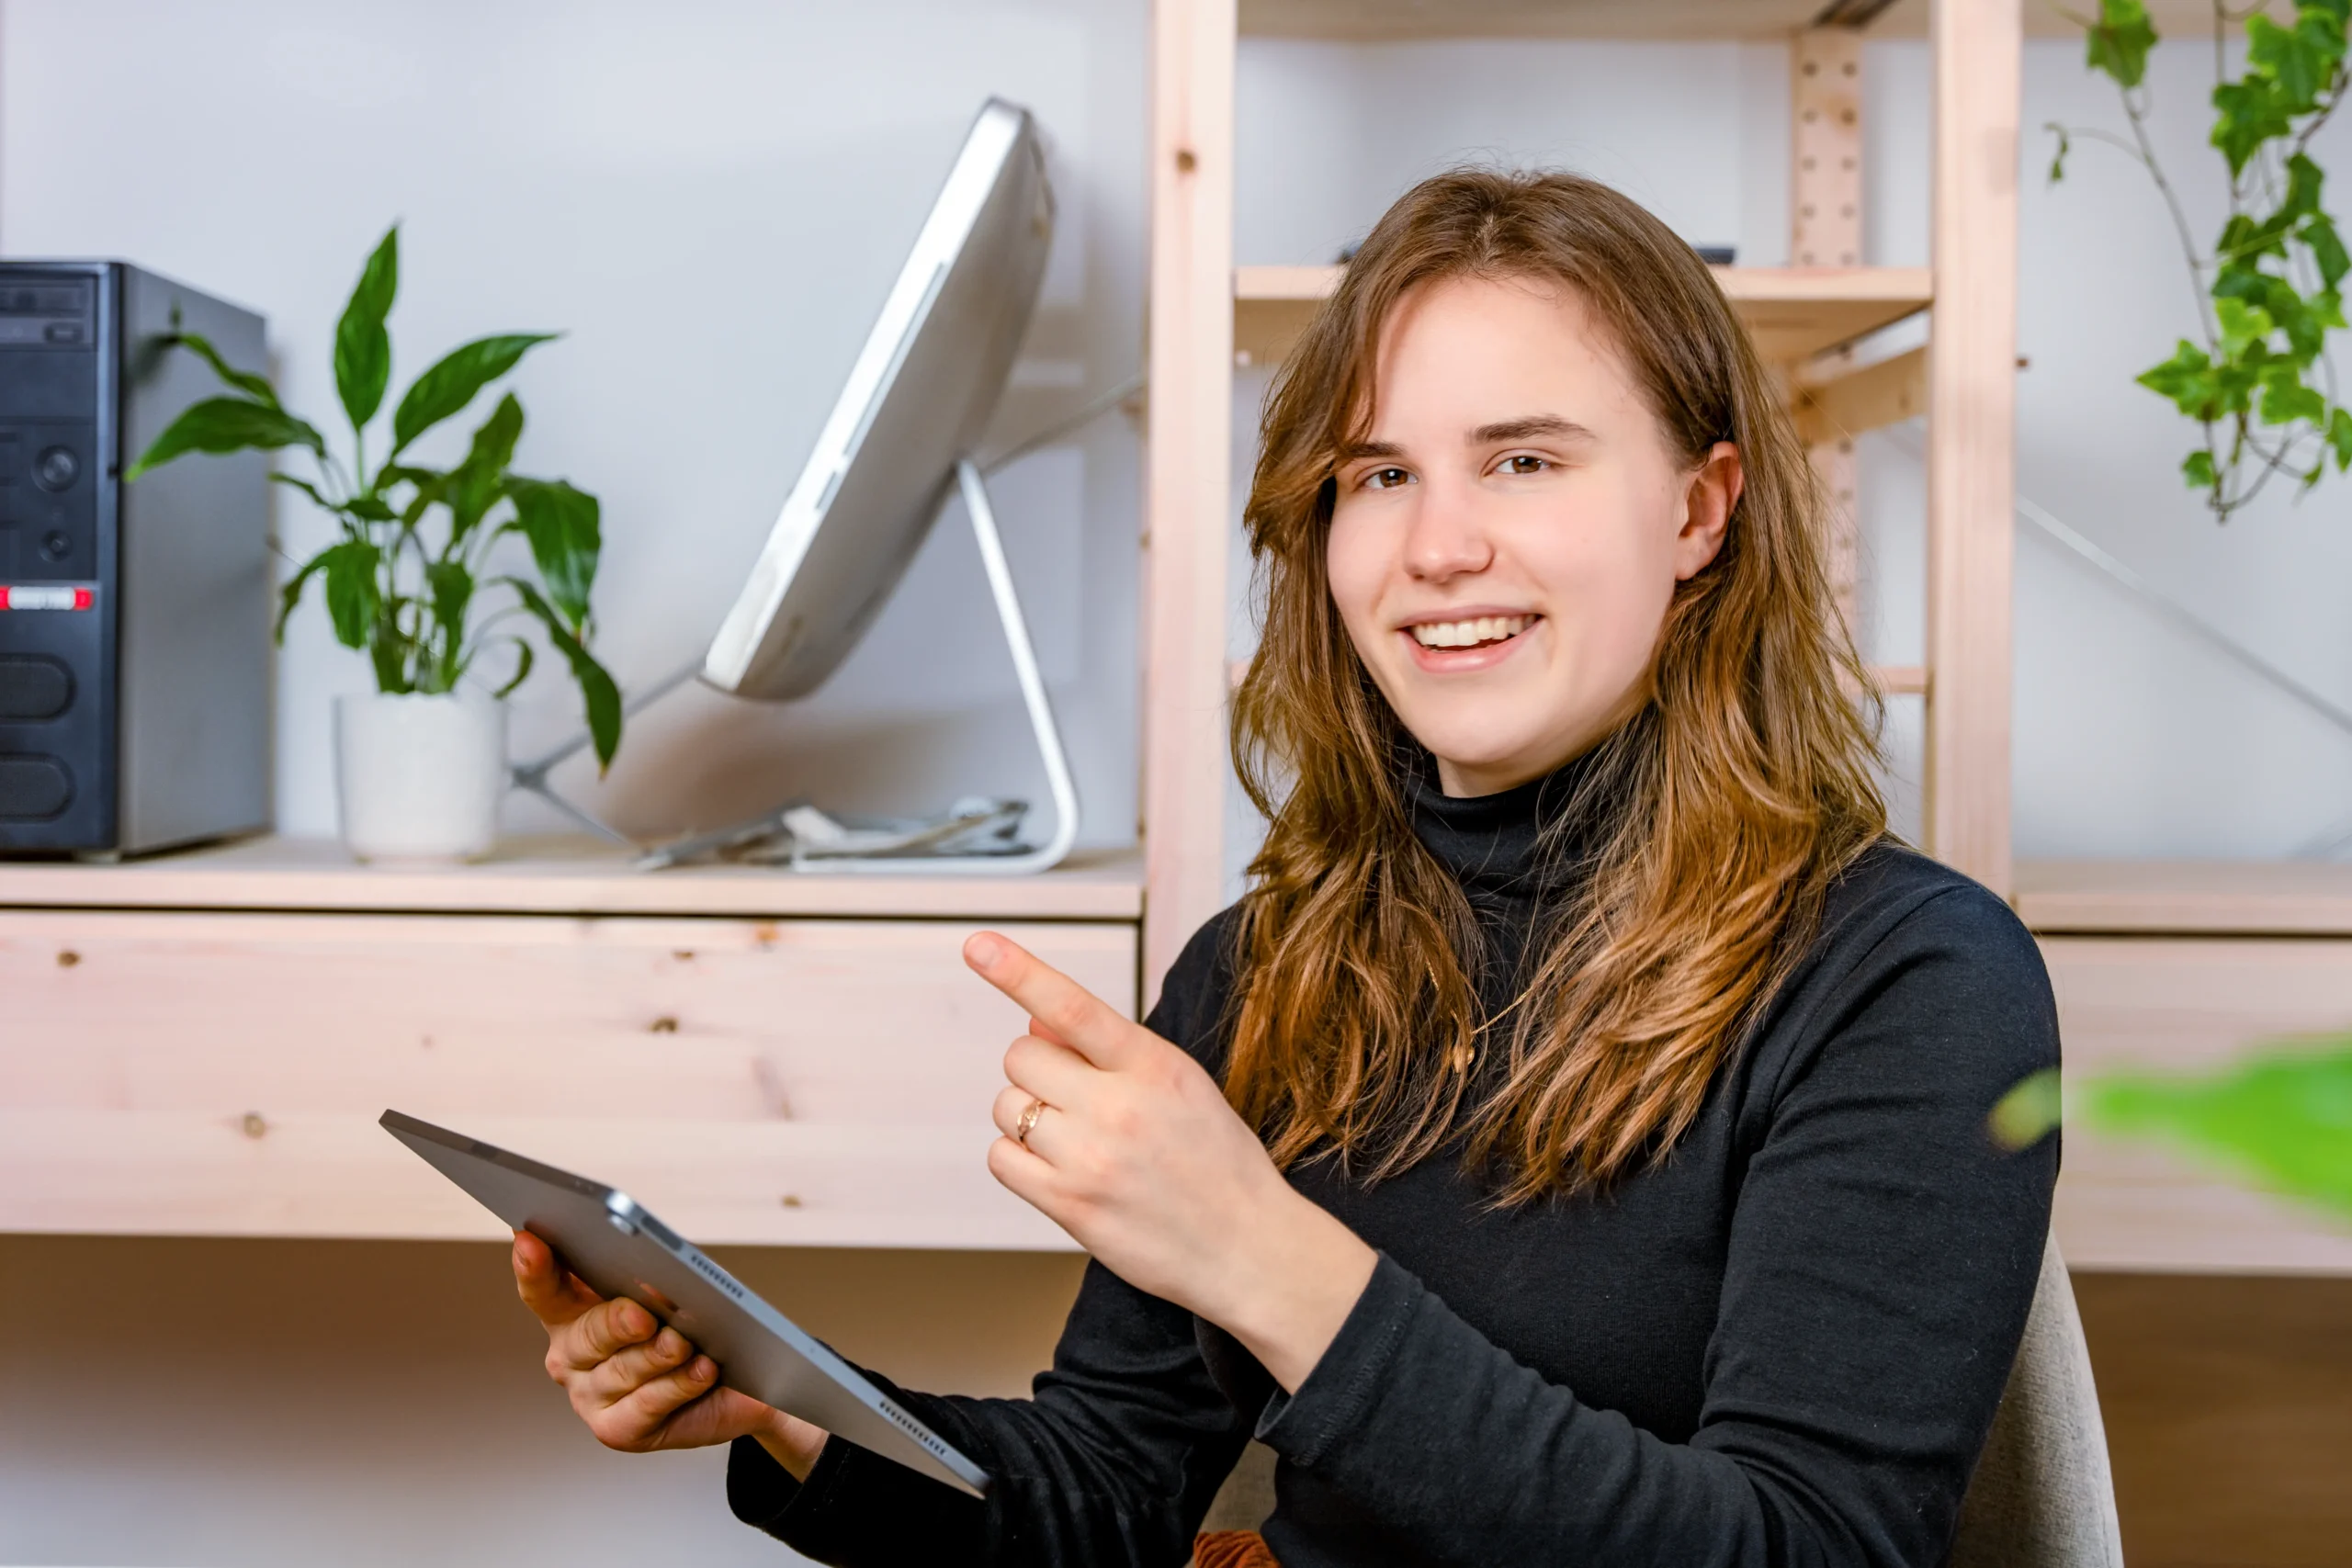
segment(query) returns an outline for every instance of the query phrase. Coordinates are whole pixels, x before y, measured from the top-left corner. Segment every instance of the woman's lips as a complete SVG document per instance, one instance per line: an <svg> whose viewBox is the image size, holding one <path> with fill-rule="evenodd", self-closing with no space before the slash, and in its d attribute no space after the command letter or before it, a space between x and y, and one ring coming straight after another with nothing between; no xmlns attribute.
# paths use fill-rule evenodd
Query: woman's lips
<svg viewBox="0 0 2352 1568"><path fill-rule="evenodd" d="M1409 626L1396 632L1417 667L1430 673L1461 673L1488 669L1515 654L1544 624L1543 616L1527 615L1521 629L1510 636L1464 647L1434 647L1422 644Z"/></svg>

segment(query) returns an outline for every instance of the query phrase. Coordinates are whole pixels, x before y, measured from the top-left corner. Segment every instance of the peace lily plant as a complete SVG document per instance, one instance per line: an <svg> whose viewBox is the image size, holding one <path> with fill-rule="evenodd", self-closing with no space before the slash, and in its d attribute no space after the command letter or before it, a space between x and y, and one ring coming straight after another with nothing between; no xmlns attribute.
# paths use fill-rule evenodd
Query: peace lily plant
<svg viewBox="0 0 2352 1568"><path fill-rule="evenodd" d="M338 323L334 348L334 384L352 434L346 461L314 426L285 408L266 378L232 367L202 336L178 332L170 341L204 359L228 391L193 405L162 433L125 476L128 480L189 453L299 449L309 454L311 477L274 471L269 478L303 494L335 520L336 538L300 565L282 592L277 635L316 581L338 641L369 656L377 694L337 705L337 759L345 840L365 858L469 859L489 850L506 779L503 699L531 675L535 654L523 628L532 624L566 662L580 690L599 764L608 766L619 744L623 716L616 684L591 653L591 596L601 546L598 500L563 480L526 477L510 468L524 425L523 407L510 391L498 401L454 467L428 468L410 455L419 438L458 415L553 333L507 333L481 338L455 348L413 380L391 412L390 431L371 465L369 429L385 404L392 364L387 320L398 290L397 224L370 255ZM497 547L513 536L527 544L530 569L502 566ZM502 655L503 679L492 684L482 672L490 655Z"/></svg>

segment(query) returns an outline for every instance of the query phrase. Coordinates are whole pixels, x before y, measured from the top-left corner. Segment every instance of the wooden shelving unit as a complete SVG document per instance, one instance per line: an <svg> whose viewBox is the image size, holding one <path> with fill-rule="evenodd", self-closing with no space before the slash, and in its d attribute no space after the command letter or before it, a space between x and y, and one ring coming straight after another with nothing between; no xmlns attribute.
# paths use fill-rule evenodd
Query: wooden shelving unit
<svg viewBox="0 0 2352 1568"><path fill-rule="evenodd" d="M1842 348L1896 322L1927 311L1933 302L1932 274L1927 267L1718 267L1714 273L1765 357L1778 364L1797 364ZM1324 299L1336 288L1342 269L1339 266L1245 265L1234 269L1235 349L1258 364L1280 360Z"/></svg>
<svg viewBox="0 0 2352 1568"><path fill-rule="evenodd" d="M1921 17L1936 51L1932 253L1928 267L1870 267L1860 255L1860 32L1813 24L1826 15L1818 0L1171 0L1155 7L1150 544L1145 965L1148 985L1222 897L1225 777L1220 699L1227 684L1225 558L1231 508L1231 377L1236 364L1275 364L1338 283L1329 265L1235 265L1232 238L1235 53L1243 34L1352 42L1512 37L1788 39L1792 45L1792 267L1724 267L1717 274L1766 356L1780 367L1826 482L1846 513L1832 549L1851 580L1852 436L1924 411L1928 416L1929 641L1923 665L1880 670L1882 687L1928 703L1925 835L1938 854L2002 892L2008 887L2009 635L2016 201L2021 0L1972 0ZM1849 352L1871 333L1925 315L1928 348L1870 360Z"/></svg>

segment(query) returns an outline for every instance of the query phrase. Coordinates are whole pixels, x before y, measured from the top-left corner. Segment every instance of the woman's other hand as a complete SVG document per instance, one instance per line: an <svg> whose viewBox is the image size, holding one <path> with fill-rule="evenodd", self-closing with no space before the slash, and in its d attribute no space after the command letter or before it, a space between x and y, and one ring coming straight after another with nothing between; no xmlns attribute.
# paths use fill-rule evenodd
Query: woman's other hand
<svg viewBox="0 0 2352 1568"><path fill-rule="evenodd" d="M1029 1032L1012 1043L1004 1059L1009 1084L992 1108L1001 1138L989 1148L989 1168L1001 1182L1057 1223L1100 1261L1134 1286L1189 1309L1235 1335L1286 1389L1295 1391L1336 1336L1372 1275L1376 1255L1340 1223L1292 1188L1208 1074L1182 1050L1132 1021L1001 935L982 931L964 947L967 964L1030 1014Z"/></svg>
<svg viewBox="0 0 2352 1568"><path fill-rule="evenodd" d="M736 1391L717 1385L718 1367L673 1328L661 1325L647 1308L627 1298L605 1299L561 1266L545 1241L527 1232L516 1232L512 1258L518 1294L546 1327L549 1342L545 1366L551 1379L563 1386L575 1412L600 1443L621 1451L639 1452L708 1446L752 1435L797 1478L805 1480L827 1437L823 1431Z"/></svg>

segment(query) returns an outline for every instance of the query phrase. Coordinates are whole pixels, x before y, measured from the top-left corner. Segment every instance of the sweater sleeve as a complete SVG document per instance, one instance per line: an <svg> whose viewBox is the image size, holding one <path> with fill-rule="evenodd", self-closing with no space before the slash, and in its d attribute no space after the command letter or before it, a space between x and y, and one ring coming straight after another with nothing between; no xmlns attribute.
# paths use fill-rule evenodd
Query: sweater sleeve
<svg viewBox="0 0 2352 1568"><path fill-rule="evenodd" d="M2006 908L1973 886L1937 892L1897 922L1831 991L1809 1052L1782 1067L1736 1197L1700 1427L1687 1444L1668 1443L1520 1365L1386 1258L1327 1354L1295 1393L1267 1403L1257 1433L1289 1463L1371 1509L1415 1561L1565 1562L1638 1565L1935 1564L1943 1562L1968 1479L1999 1401L2035 1287L2058 1158L2054 1138L2020 1154L1996 1148L1985 1132L1989 1108L2017 1080L2058 1060L2054 1007L2037 950ZM1285 1548L1279 1513L1267 1532L1278 1559Z"/></svg>
<svg viewBox="0 0 2352 1568"><path fill-rule="evenodd" d="M738 1439L729 1454L728 1497L735 1515L820 1562L867 1567L1016 1563L1047 1568L1176 1568L1188 1561L1194 1530L1249 1438L1248 1422L1227 1399L1204 1359L1192 1314L1090 1264L1054 1358L1027 1401L937 1396L902 1392L877 1376L873 1381L992 1476L987 1498L978 1500L834 1437L805 1483L797 1483L752 1438ZM1210 1051L1221 998L1220 919L1195 936L1172 969L1148 1025L1198 1055Z"/></svg>

